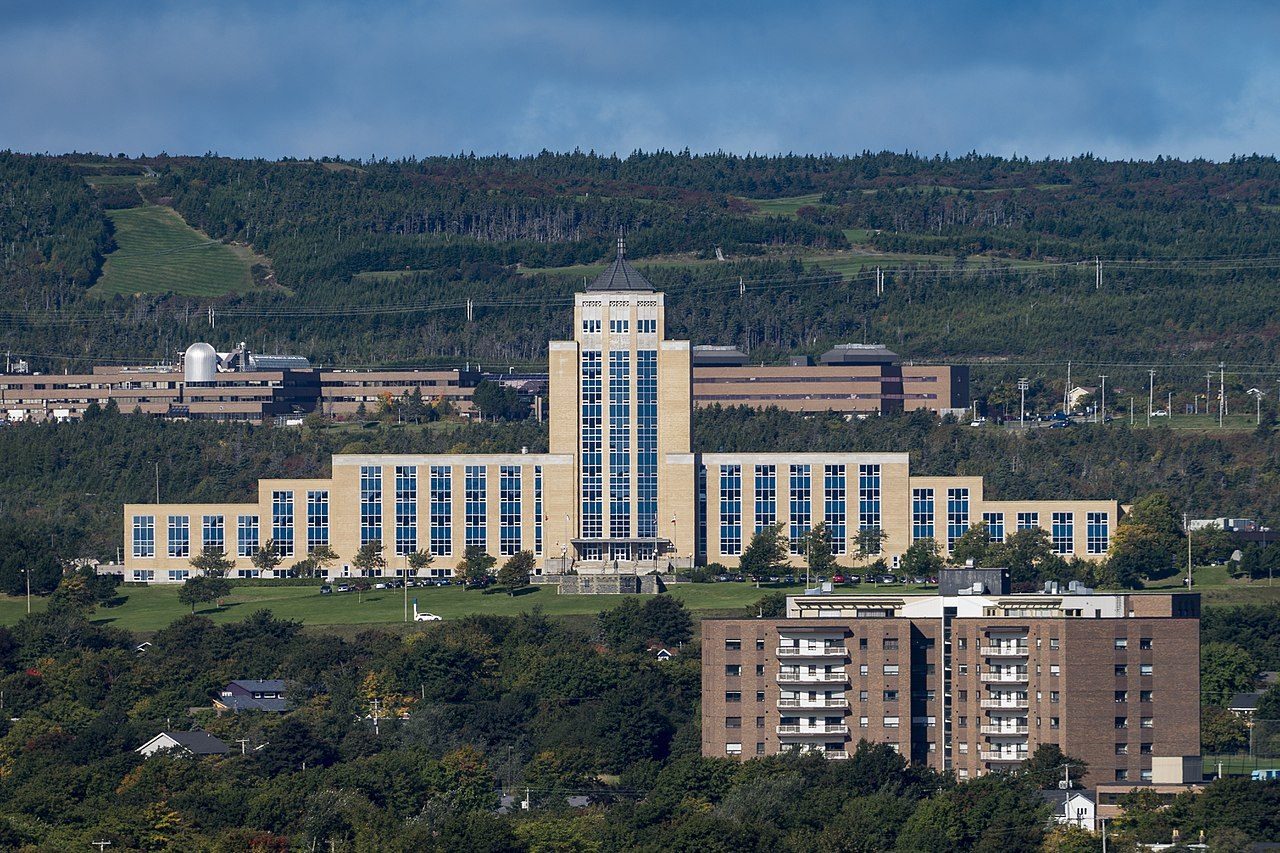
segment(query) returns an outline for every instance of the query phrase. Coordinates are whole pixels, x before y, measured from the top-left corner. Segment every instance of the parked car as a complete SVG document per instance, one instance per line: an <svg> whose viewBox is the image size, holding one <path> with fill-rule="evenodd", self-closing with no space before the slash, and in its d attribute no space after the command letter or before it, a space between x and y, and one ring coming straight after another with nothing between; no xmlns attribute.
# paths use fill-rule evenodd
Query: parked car
<svg viewBox="0 0 1280 853"><path fill-rule="evenodd" d="M343 583L338 586L337 589L338 592L346 592L350 591L350 585Z"/></svg>
<svg viewBox="0 0 1280 853"><path fill-rule="evenodd" d="M379 582L374 584L373 588L377 590L383 590L387 589L387 584L384 582Z"/></svg>
<svg viewBox="0 0 1280 853"><path fill-rule="evenodd" d="M422 622L431 621L441 621L442 617L438 615L427 612L415 612L414 617L414 621Z"/></svg>
<svg viewBox="0 0 1280 853"><path fill-rule="evenodd" d="M333 590L331 586L327 584L325 584L320 587L319 594L325 595L332 594Z"/></svg>

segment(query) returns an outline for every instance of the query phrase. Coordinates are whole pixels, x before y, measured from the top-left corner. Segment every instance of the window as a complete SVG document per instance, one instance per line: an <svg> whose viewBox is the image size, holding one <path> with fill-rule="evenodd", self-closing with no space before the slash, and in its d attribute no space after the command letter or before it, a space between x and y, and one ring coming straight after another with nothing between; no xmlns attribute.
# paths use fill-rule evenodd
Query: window
<svg viewBox="0 0 1280 853"><path fill-rule="evenodd" d="M1051 664L1049 667L1049 673L1050 677L1056 677L1060 675L1060 666L1057 664Z"/></svg>
<svg viewBox="0 0 1280 853"><path fill-rule="evenodd" d="M1127 691L1123 690L1118 690L1114 692L1114 701L1118 703L1127 702Z"/></svg>
<svg viewBox="0 0 1280 853"><path fill-rule="evenodd" d="M225 538L224 517L220 515L204 515L203 520L203 530L202 545L204 549L213 549L221 553L225 553Z"/></svg>
<svg viewBox="0 0 1280 853"><path fill-rule="evenodd" d="M959 690L957 693L957 702L964 703L962 702L967 702L967 690Z"/></svg>
<svg viewBox="0 0 1280 853"><path fill-rule="evenodd" d="M646 319L642 318L637 320L637 332L640 334L656 334L657 330L656 323L656 319Z"/></svg>
<svg viewBox="0 0 1280 853"><path fill-rule="evenodd" d="M883 719L883 726L886 728L895 728L899 727L899 716L885 716Z"/></svg>
<svg viewBox="0 0 1280 853"><path fill-rule="evenodd" d="M757 755L765 755L765 743L757 743L755 750ZM654 322L653 320L649 322Z"/></svg>
<svg viewBox="0 0 1280 853"><path fill-rule="evenodd" d="M1049 696L1049 700L1051 703L1055 703L1059 702L1059 691L1050 691Z"/></svg>
<svg viewBox="0 0 1280 853"><path fill-rule="evenodd" d="M190 539L189 516L168 516L168 556L172 558L184 558L190 556Z"/></svg>
<svg viewBox="0 0 1280 853"><path fill-rule="evenodd" d="M969 488L947 488L947 550L954 548L956 542L969 526Z"/></svg>
<svg viewBox="0 0 1280 853"><path fill-rule="evenodd" d="M844 555L847 551L847 513L846 470L844 465L824 465L824 517L833 555Z"/></svg>
<svg viewBox="0 0 1280 853"><path fill-rule="evenodd" d="M190 578L190 570L169 570L168 577L170 581L179 582L184 582Z"/></svg>
<svg viewBox="0 0 1280 853"><path fill-rule="evenodd" d="M726 755L741 755L742 749L741 743L726 743Z"/></svg>
<svg viewBox="0 0 1280 853"><path fill-rule="evenodd" d="M1140 675L1145 676L1149 676L1153 675L1153 664L1140 664Z"/></svg>
<svg viewBox="0 0 1280 853"><path fill-rule="evenodd" d="M967 716L959 716L957 722L957 726L960 728L967 728Z"/></svg>
<svg viewBox="0 0 1280 853"><path fill-rule="evenodd" d="M272 491L272 534L277 554L284 559L294 556L294 495L292 491Z"/></svg>
<svg viewBox="0 0 1280 853"><path fill-rule="evenodd" d="M1149 690L1140 690L1140 702L1145 703L1149 703L1153 701L1153 691Z"/></svg>
<svg viewBox="0 0 1280 853"><path fill-rule="evenodd" d="M731 677L737 677L741 676L741 665L736 664L725 665L725 675Z"/></svg>
<svg viewBox="0 0 1280 853"><path fill-rule="evenodd" d="M1152 781L1153 775L1153 771L1149 769L1140 770L1140 780L1146 782Z"/></svg>
<svg viewBox="0 0 1280 853"><path fill-rule="evenodd" d="M513 556L521 550L522 542L521 519L521 488L522 472L520 466L499 466L499 553L503 556Z"/></svg>
<svg viewBox="0 0 1280 853"><path fill-rule="evenodd" d="M580 402L580 434L581 466L580 475L582 536L589 538L603 537L603 403L602 354L600 350L583 350L581 356Z"/></svg>
<svg viewBox="0 0 1280 853"><path fill-rule="evenodd" d="M725 727L728 729L740 729L742 726L742 718L737 716L733 717L725 717Z"/></svg>
<svg viewBox="0 0 1280 853"><path fill-rule="evenodd" d="M307 547L308 553L320 547L327 547L329 543L329 492L325 490L308 490L307 495Z"/></svg>
<svg viewBox="0 0 1280 853"><path fill-rule="evenodd" d="M859 690L859 701L863 703L867 702L869 698L869 691L865 690Z"/></svg>
<svg viewBox="0 0 1280 853"><path fill-rule="evenodd" d="M965 650L967 647L967 638L961 637L956 640L958 650Z"/></svg>
<svg viewBox="0 0 1280 853"><path fill-rule="evenodd" d="M957 667L957 675L968 675L968 664L958 664Z"/></svg>
<svg viewBox="0 0 1280 853"><path fill-rule="evenodd" d="M1152 717L1141 717L1140 720L1140 728L1149 729L1154 728L1154 721Z"/></svg>
<svg viewBox="0 0 1280 853"><path fill-rule="evenodd" d="M1114 648L1117 650L1127 650L1127 638L1114 638Z"/></svg>
<svg viewBox="0 0 1280 853"><path fill-rule="evenodd" d="M584 334L599 334L601 331L601 324L602 322L600 318L583 318L582 323L582 330Z"/></svg>
<svg viewBox="0 0 1280 853"><path fill-rule="evenodd" d="M1115 676L1119 677L1123 677L1127 675L1127 665L1121 664L1117 664L1114 668L1114 672Z"/></svg>
<svg viewBox="0 0 1280 853"><path fill-rule="evenodd" d="M1049 717L1049 729L1056 729L1060 728L1060 717Z"/></svg>
<svg viewBox="0 0 1280 853"><path fill-rule="evenodd" d="M1053 512L1051 518L1051 538L1054 551L1059 554L1071 554L1074 550L1074 514L1070 512Z"/></svg>
<svg viewBox="0 0 1280 853"><path fill-rule="evenodd" d="M1145 755L1153 755L1153 743L1141 743L1140 746L1140 754Z"/></svg>
<svg viewBox="0 0 1280 853"><path fill-rule="evenodd" d="M765 666L762 664L757 664L756 666L755 673L757 677L763 677L765 674Z"/></svg>
<svg viewBox="0 0 1280 853"><path fill-rule="evenodd" d="M790 554L801 555L805 553L804 548L805 537L809 531L811 522L811 480L810 465L789 465L789 472Z"/></svg>
<svg viewBox="0 0 1280 853"><path fill-rule="evenodd" d="M756 691L756 702L760 703L765 701L765 691Z"/></svg>
<svg viewBox="0 0 1280 853"><path fill-rule="evenodd" d="M958 744L958 753L962 755L967 755L969 751L969 744L966 742L962 742Z"/></svg>
<svg viewBox="0 0 1280 853"><path fill-rule="evenodd" d="M758 729L763 729L765 726L765 717L761 716L757 716L755 719L755 727Z"/></svg>
<svg viewBox="0 0 1280 853"><path fill-rule="evenodd" d="M1004 542L1004 512L984 512L982 515L982 521L987 526L988 541L993 542Z"/></svg>
<svg viewBox="0 0 1280 853"><path fill-rule="evenodd" d="M1115 743L1115 755L1128 755L1128 744L1123 742Z"/></svg>
<svg viewBox="0 0 1280 853"><path fill-rule="evenodd" d="M859 639L859 649L868 649L868 639L864 637Z"/></svg>
<svg viewBox="0 0 1280 853"><path fill-rule="evenodd" d="M869 667L865 664L861 664L859 667L859 676L869 676Z"/></svg>
<svg viewBox="0 0 1280 853"><path fill-rule="evenodd" d="M720 552L725 555L740 555L742 548L741 465L721 465L720 470Z"/></svg>
<svg viewBox="0 0 1280 853"><path fill-rule="evenodd" d="M899 675L899 666L896 664L883 664L883 675Z"/></svg>
<svg viewBox="0 0 1280 853"><path fill-rule="evenodd" d="M736 651L741 649L741 639L725 639L725 649L728 650Z"/></svg>
<svg viewBox="0 0 1280 853"><path fill-rule="evenodd" d="M543 555L543 525L545 519L543 509L543 489L542 466L534 466L534 509L535 531L534 554Z"/></svg>
<svg viewBox="0 0 1280 853"><path fill-rule="evenodd" d="M1152 638L1146 637L1144 638L1140 638L1139 645L1140 650L1152 650Z"/></svg>
<svg viewBox="0 0 1280 853"><path fill-rule="evenodd" d="M877 464L859 464L859 530L879 530L881 526L881 467ZM880 554L880 547L877 541L873 554Z"/></svg>
<svg viewBox="0 0 1280 853"><path fill-rule="evenodd" d="M1049 648L1052 650L1058 650L1060 647L1060 642L1058 638L1050 638L1049 643Z"/></svg>
<svg viewBox="0 0 1280 853"><path fill-rule="evenodd" d="M260 546L259 517L255 515L242 515L237 517L237 556L245 558L252 558Z"/></svg>
<svg viewBox="0 0 1280 853"><path fill-rule="evenodd" d="M917 540L934 537L934 490L930 488L914 488L912 492L912 540Z"/></svg>
<svg viewBox="0 0 1280 853"><path fill-rule="evenodd" d="M465 533L464 542L466 546L476 546L487 549L487 468L482 465L469 465L464 468L464 515Z"/></svg>
<svg viewBox="0 0 1280 853"><path fill-rule="evenodd" d="M1127 769L1117 769L1115 772L1115 781L1128 781L1129 775Z"/></svg>
<svg viewBox="0 0 1280 853"><path fill-rule="evenodd" d="M609 425L608 448L610 466L608 496L609 500L609 527L611 536L622 538L631 536L631 482L631 407L630 352L615 350L610 352L609 369Z"/></svg>
<svg viewBox="0 0 1280 853"><path fill-rule="evenodd" d="M898 702L898 690L883 690L883 701L888 702Z"/></svg>
<svg viewBox="0 0 1280 853"><path fill-rule="evenodd" d="M864 728L864 729L869 727L869 718L866 716L860 716L858 723L859 728Z"/></svg>
<svg viewBox="0 0 1280 853"><path fill-rule="evenodd" d="M1119 716L1114 718L1115 722L1114 725L1116 729L1125 729L1128 727L1127 722L1127 717Z"/></svg>
<svg viewBox="0 0 1280 853"><path fill-rule="evenodd" d="M1039 512L1018 512L1016 516L1016 526L1017 530L1032 529L1039 527Z"/></svg>
<svg viewBox="0 0 1280 853"><path fill-rule="evenodd" d="M430 466L430 496L430 552L438 556L447 557L452 556L452 470L450 466Z"/></svg>
<svg viewBox="0 0 1280 853"><path fill-rule="evenodd" d="M776 466L770 465L755 465L755 507L754 530L758 532L777 523L777 483Z"/></svg>
<svg viewBox="0 0 1280 853"><path fill-rule="evenodd" d="M728 703L741 703L741 692L737 691L727 691L725 694L725 701Z"/></svg>
<svg viewBox="0 0 1280 853"><path fill-rule="evenodd" d="M1086 550L1088 554L1095 555L1106 554L1109 547L1109 518L1107 512L1087 512L1086 517Z"/></svg>
<svg viewBox="0 0 1280 853"><path fill-rule="evenodd" d="M884 638L882 642L882 648L885 650L898 650L898 640L895 638Z"/></svg>
<svg viewBox="0 0 1280 853"><path fill-rule="evenodd" d="M765 647L765 640L762 638L757 638L755 642L756 642L756 650L763 650Z"/></svg>
<svg viewBox="0 0 1280 853"><path fill-rule="evenodd" d="M362 545L375 540L382 541L382 486L380 466L360 466L360 500L361 532L360 541Z"/></svg>

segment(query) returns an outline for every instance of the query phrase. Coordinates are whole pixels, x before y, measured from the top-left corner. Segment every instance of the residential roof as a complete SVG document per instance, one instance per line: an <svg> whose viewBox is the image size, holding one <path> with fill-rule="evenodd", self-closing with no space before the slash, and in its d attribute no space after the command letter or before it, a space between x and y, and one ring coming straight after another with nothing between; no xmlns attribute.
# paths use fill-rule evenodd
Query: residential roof
<svg viewBox="0 0 1280 853"><path fill-rule="evenodd" d="M1056 807L1060 809L1072 798L1083 798L1092 804L1094 801L1087 791L1079 789L1061 790L1063 789L1047 789L1039 792L1042 798Z"/></svg>
<svg viewBox="0 0 1280 853"><path fill-rule="evenodd" d="M1236 711L1255 711L1262 694L1261 692L1252 692L1250 693L1242 693L1234 695L1228 703L1229 710Z"/></svg>
<svg viewBox="0 0 1280 853"><path fill-rule="evenodd" d="M619 237L617 244L618 250L616 259L586 288L587 292L614 292L637 291L653 292L655 288L645 277L625 260L625 241Z"/></svg>
<svg viewBox="0 0 1280 853"><path fill-rule="evenodd" d="M276 712L283 712L287 708L285 699L277 698L265 698L257 699L252 697L233 694L227 694L214 698L215 704L238 713L247 710L258 710Z"/></svg>
<svg viewBox="0 0 1280 853"><path fill-rule="evenodd" d="M285 681L276 679L259 679L253 680L247 679L245 680L234 680L229 682L228 686L235 685L251 692L262 692L285 693Z"/></svg>
<svg viewBox="0 0 1280 853"><path fill-rule="evenodd" d="M188 731L184 732L161 732L139 748L139 752L162 738L167 738L188 752L195 755L219 755L228 753L228 748L226 744L217 738L203 731Z"/></svg>

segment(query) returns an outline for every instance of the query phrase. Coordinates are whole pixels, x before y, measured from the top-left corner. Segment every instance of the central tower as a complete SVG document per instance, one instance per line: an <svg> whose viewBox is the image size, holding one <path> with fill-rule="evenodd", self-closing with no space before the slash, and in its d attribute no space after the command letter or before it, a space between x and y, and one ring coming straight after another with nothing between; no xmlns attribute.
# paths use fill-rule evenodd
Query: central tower
<svg viewBox="0 0 1280 853"><path fill-rule="evenodd" d="M625 242L619 238L617 257L582 293L575 294L574 340L549 342L550 396L550 452L574 457L574 492L566 519L574 559L586 561L628 561L693 551L695 470L691 444L691 349L688 341L665 341L664 296L625 259ZM682 518L686 539L680 540Z"/></svg>

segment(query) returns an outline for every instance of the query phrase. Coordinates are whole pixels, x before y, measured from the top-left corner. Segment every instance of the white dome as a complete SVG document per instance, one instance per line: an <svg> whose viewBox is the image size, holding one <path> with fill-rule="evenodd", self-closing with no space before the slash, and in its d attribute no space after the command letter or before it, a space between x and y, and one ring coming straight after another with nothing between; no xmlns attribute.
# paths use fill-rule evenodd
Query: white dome
<svg viewBox="0 0 1280 853"><path fill-rule="evenodd" d="M212 346L206 343L194 343L186 350L184 356L184 378L187 383L200 382L210 382L214 381L218 359L218 355Z"/></svg>

